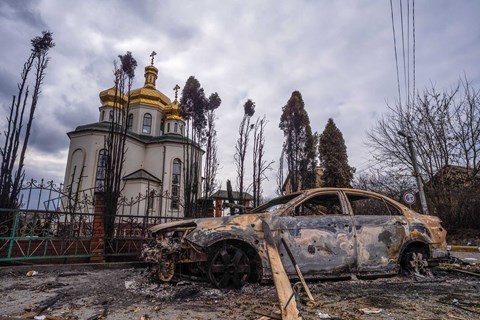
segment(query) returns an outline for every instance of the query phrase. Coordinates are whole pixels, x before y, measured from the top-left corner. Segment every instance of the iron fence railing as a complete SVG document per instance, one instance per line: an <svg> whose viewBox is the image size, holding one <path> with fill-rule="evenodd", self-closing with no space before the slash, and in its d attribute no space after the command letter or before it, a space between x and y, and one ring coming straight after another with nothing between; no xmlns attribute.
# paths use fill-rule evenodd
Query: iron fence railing
<svg viewBox="0 0 480 320"><path fill-rule="evenodd" d="M29 260L39 260L66 259L77 260L83 258L87 258L97 255L108 257L123 256L129 256L134 257L139 256L142 246L146 242L150 241L149 228L171 217L148 217L129 215L118 215L115 219L113 236L110 238L102 237L104 249L99 255L96 250L99 244L95 241L94 232L94 223L95 215L90 213L77 213L29 210L10 210L0 209L0 216L5 217L0 224L0 262L9 262ZM101 215L96 218L102 219Z"/></svg>
<svg viewBox="0 0 480 320"><path fill-rule="evenodd" d="M108 238L104 236L105 232L97 233L95 228L103 228L103 223L95 224L96 219L103 219L102 214L95 216L95 194L93 189L79 191L51 182L29 180L23 187L20 193L18 209L0 209L0 263L14 263L31 261L40 262L78 262L87 261L94 256L103 256L107 258L124 257L134 258L139 256L143 243L150 241L149 228L157 224L184 218L180 211L169 215L160 215L162 206L152 206L156 203L165 203L169 195L147 190L146 194L140 194L135 197L120 197L113 227L112 236Z"/></svg>

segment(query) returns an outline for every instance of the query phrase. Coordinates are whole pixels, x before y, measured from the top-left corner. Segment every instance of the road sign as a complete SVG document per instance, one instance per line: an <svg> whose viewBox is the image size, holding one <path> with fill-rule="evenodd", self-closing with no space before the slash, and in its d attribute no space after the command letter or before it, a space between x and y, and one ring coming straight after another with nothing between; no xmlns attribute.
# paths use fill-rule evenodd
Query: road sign
<svg viewBox="0 0 480 320"><path fill-rule="evenodd" d="M415 203L416 199L415 194L413 192L409 191L407 192L405 192L403 196L403 201L408 204L411 205Z"/></svg>

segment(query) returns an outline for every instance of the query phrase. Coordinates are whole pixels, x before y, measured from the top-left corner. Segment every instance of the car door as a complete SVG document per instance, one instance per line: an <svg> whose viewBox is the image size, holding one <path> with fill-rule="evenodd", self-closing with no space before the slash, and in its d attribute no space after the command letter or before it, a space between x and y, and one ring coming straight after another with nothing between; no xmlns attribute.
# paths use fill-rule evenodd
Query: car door
<svg viewBox="0 0 480 320"><path fill-rule="evenodd" d="M400 251L408 236L408 221L403 215L400 209L387 199L380 196L364 193L357 191L345 191L353 216L353 220L355 228L357 259L357 271L359 275L378 275L393 274L398 272L399 263L398 265Z"/></svg>
<svg viewBox="0 0 480 320"><path fill-rule="evenodd" d="M279 249L283 265L288 274L295 274L294 266L281 240L282 238L290 249L303 274L307 277L314 276L337 277L350 274L355 264L355 246L352 220L345 203L341 201L340 193L336 191L322 192L307 197L284 213L279 219Z"/></svg>

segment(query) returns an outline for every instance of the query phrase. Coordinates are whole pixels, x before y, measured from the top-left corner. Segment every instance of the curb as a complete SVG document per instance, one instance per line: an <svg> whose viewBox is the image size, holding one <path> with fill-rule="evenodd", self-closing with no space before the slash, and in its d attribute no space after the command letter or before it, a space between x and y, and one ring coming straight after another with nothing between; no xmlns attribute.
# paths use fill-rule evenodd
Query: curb
<svg viewBox="0 0 480 320"><path fill-rule="evenodd" d="M474 246L465 246L451 245L447 245L447 251L455 251L472 252L480 252L480 247Z"/></svg>

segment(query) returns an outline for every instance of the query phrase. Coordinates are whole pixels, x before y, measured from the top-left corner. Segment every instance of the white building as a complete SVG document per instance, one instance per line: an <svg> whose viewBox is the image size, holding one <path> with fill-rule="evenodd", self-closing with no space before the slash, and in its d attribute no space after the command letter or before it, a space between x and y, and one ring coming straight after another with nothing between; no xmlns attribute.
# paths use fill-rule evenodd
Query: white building
<svg viewBox="0 0 480 320"><path fill-rule="evenodd" d="M128 199L137 197L139 194L146 195L153 191L157 194L169 193L169 198L155 197L153 201L148 201L148 207L149 215L176 216L183 216L182 206L184 163L184 157L186 141L185 133L185 122L181 116L178 102L176 96L173 102L164 94L156 88L158 69L152 65L145 67L145 83L143 87L131 91L131 101L128 119L128 132L126 144L126 154L122 177L124 184L123 195ZM70 143L64 183L75 190L93 189L102 185L105 168L103 158L106 152L105 147L105 139L108 134L115 107L115 92L114 87L100 92L99 122L79 126L73 131L68 133Z"/></svg>

